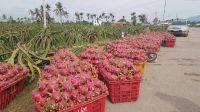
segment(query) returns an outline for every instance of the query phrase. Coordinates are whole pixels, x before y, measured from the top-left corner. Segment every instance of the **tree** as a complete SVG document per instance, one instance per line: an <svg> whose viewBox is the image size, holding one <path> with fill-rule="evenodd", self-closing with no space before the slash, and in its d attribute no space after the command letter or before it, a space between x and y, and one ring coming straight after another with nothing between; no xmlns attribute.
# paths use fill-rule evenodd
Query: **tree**
<svg viewBox="0 0 200 112"><path fill-rule="evenodd" d="M134 12L132 12L131 15L132 24L135 25L136 25L137 21L136 13Z"/></svg>
<svg viewBox="0 0 200 112"><path fill-rule="evenodd" d="M115 22L114 21L115 16L111 13L110 14L111 22Z"/></svg>
<svg viewBox="0 0 200 112"><path fill-rule="evenodd" d="M144 14L138 16L140 21L142 22L140 23L146 23L147 21L146 15Z"/></svg>
<svg viewBox="0 0 200 112"><path fill-rule="evenodd" d="M78 15L80 15L80 19L82 22L83 18L83 13L82 12Z"/></svg>
<svg viewBox="0 0 200 112"><path fill-rule="evenodd" d="M155 26L158 22L158 18L156 16L153 21L153 22Z"/></svg>
<svg viewBox="0 0 200 112"><path fill-rule="evenodd" d="M105 18L106 14L105 12L104 12L101 14L102 18L102 19L107 19ZM106 21L107 21L108 20L106 20Z"/></svg>
<svg viewBox="0 0 200 112"><path fill-rule="evenodd" d="M62 16L64 16L64 11L65 13L63 6L61 2L58 2L55 4L56 8L54 11L56 15L56 16L60 17L60 22L62 25L63 19L62 21Z"/></svg>
<svg viewBox="0 0 200 112"><path fill-rule="evenodd" d="M105 21L108 22L108 16L103 17L107 20Z"/></svg>
<svg viewBox="0 0 200 112"><path fill-rule="evenodd" d="M44 9L42 4L40 7L41 8L36 8L33 10L29 10L29 14L31 15L31 19L32 21L36 20L38 22L42 22L43 20L43 13ZM48 23L52 22L53 20L54 19L50 16L51 6L48 4L45 5L46 11L46 18Z"/></svg>
<svg viewBox="0 0 200 112"><path fill-rule="evenodd" d="M90 16L90 15L91 14L87 13L87 18L89 22Z"/></svg>
<svg viewBox="0 0 200 112"><path fill-rule="evenodd" d="M117 22L127 22L124 15L123 17L122 15L122 19L121 19Z"/></svg>
<svg viewBox="0 0 200 112"><path fill-rule="evenodd" d="M75 12L76 20L76 21L80 21L80 16L78 12Z"/></svg>
<svg viewBox="0 0 200 112"><path fill-rule="evenodd" d="M48 23L51 23L53 20L54 19L50 16L51 6L48 4L45 5L46 9L46 18Z"/></svg>
<svg viewBox="0 0 200 112"><path fill-rule="evenodd" d="M5 14L2 15L3 20L6 20L7 18Z"/></svg>
<svg viewBox="0 0 200 112"><path fill-rule="evenodd" d="M95 14L93 14L94 19L96 19L97 15Z"/></svg>
<svg viewBox="0 0 200 112"><path fill-rule="evenodd" d="M29 11L29 15L30 14L33 19L35 15L35 12L34 11L30 9Z"/></svg>
<svg viewBox="0 0 200 112"><path fill-rule="evenodd" d="M67 20L69 16L69 13L66 11L64 11L64 16Z"/></svg>
<svg viewBox="0 0 200 112"><path fill-rule="evenodd" d="M15 21L14 20L12 16L9 16L9 17L8 21L11 22Z"/></svg>
<svg viewBox="0 0 200 112"><path fill-rule="evenodd" d="M20 18L18 16L17 21L18 22L20 22Z"/></svg>

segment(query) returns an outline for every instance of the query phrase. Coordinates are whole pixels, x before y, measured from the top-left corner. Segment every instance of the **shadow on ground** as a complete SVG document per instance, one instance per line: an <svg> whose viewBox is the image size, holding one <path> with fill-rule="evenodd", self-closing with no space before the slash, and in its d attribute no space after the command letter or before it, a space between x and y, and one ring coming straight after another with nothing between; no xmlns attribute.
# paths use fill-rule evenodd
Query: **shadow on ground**
<svg viewBox="0 0 200 112"><path fill-rule="evenodd" d="M200 112L200 106L196 104L188 99L178 96L171 96L164 93L159 92L158 91L155 95L162 100L163 100L170 103L170 104L179 110L179 112Z"/></svg>

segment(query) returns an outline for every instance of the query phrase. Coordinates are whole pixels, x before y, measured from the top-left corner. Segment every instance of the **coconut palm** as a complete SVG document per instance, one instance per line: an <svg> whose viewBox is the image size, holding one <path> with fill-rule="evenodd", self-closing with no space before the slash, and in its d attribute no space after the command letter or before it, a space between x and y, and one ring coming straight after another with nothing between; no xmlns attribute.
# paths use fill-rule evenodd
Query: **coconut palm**
<svg viewBox="0 0 200 112"><path fill-rule="evenodd" d="M34 11L30 9L29 12L29 14L32 15L30 16L34 18L35 14L35 12Z"/></svg>
<svg viewBox="0 0 200 112"><path fill-rule="evenodd" d="M90 14L88 12L87 15L86 15L89 22L90 16Z"/></svg>
<svg viewBox="0 0 200 112"><path fill-rule="evenodd" d="M76 20L77 21L81 20L80 19L80 16L78 12L75 12Z"/></svg>
<svg viewBox="0 0 200 112"><path fill-rule="evenodd" d="M18 16L17 21L18 22L20 22L20 18Z"/></svg>
<svg viewBox="0 0 200 112"><path fill-rule="evenodd" d="M104 18L105 20L106 13L104 12L101 14L103 20Z"/></svg>
<svg viewBox="0 0 200 112"><path fill-rule="evenodd" d="M78 15L80 15L80 19L82 22L83 18L83 13L82 12Z"/></svg>
<svg viewBox="0 0 200 112"><path fill-rule="evenodd" d="M92 21L92 23L94 19L94 15L92 14L90 14L90 18Z"/></svg>
<svg viewBox="0 0 200 112"><path fill-rule="evenodd" d="M64 16L67 20L69 16L69 13L66 11L64 11Z"/></svg>
<svg viewBox="0 0 200 112"><path fill-rule="evenodd" d="M111 22L115 22L114 21L115 16L111 13L110 14Z"/></svg>
<svg viewBox="0 0 200 112"><path fill-rule="evenodd" d="M125 20L125 16L121 16L123 17L121 18Z"/></svg>
<svg viewBox="0 0 200 112"><path fill-rule="evenodd" d="M97 16L96 14L93 14L94 18L95 20Z"/></svg>
<svg viewBox="0 0 200 112"><path fill-rule="evenodd" d="M156 16L153 21L154 24L156 25L158 22L158 18Z"/></svg>
<svg viewBox="0 0 200 112"><path fill-rule="evenodd" d="M102 15L98 15L100 16L97 18L102 19L103 18Z"/></svg>
<svg viewBox="0 0 200 112"><path fill-rule="evenodd" d="M38 21L42 22L42 15L39 9L37 8L35 8L35 19Z"/></svg>
<svg viewBox="0 0 200 112"><path fill-rule="evenodd" d="M65 13L63 6L61 2L58 2L55 4L56 8L54 11L56 15L56 16L60 17L60 22L62 25L62 16L64 16L64 11Z"/></svg>
<svg viewBox="0 0 200 112"><path fill-rule="evenodd" d="M140 21L142 22L140 23L146 23L147 21L146 15L144 14L138 16Z"/></svg>
<svg viewBox="0 0 200 112"><path fill-rule="evenodd" d="M137 22L137 20L136 13L134 12L131 13L131 19L134 26Z"/></svg>
<svg viewBox="0 0 200 112"><path fill-rule="evenodd" d="M5 14L2 15L3 20L6 20L7 18Z"/></svg>
<svg viewBox="0 0 200 112"><path fill-rule="evenodd" d="M103 17L107 20L105 21L108 22L108 16Z"/></svg>
<svg viewBox="0 0 200 112"><path fill-rule="evenodd" d="M8 21L10 22L14 22L12 21L14 20L12 16L9 16L9 17Z"/></svg>

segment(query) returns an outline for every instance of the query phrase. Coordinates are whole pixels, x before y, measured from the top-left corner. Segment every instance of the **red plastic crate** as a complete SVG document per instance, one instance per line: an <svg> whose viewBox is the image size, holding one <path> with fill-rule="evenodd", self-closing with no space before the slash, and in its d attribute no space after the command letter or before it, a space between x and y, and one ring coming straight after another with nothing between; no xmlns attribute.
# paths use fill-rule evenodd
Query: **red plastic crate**
<svg viewBox="0 0 200 112"><path fill-rule="evenodd" d="M87 101L78 105L72 106L74 107L69 108L66 110L58 111L61 112L105 112L105 101L107 94L103 94L103 95L96 97L92 100L91 101ZM42 112L41 106L40 106L36 104L35 105L36 112Z"/></svg>
<svg viewBox="0 0 200 112"><path fill-rule="evenodd" d="M101 75L99 75L99 78L106 83L107 86L109 91L109 98L112 103L128 102L135 101L137 100L139 96L140 86L141 80L133 81L134 80L126 81L109 81L105 80L103 76Z"/></svg>
<svg viewBox="0 0 200 112"><path fill-rule="evenodd" d="M19 79L7 86L3 88L0 88L0 109L1 109L5 108L8 103L19 93L23 90L25 79L25 77L24 77L20 79Z"/></svg>
<svg viewBox="0 0 200 112"><path fill-rule="evenodd" d="M169 47L174 47L175 46L175 42L177 41L173 40L169 40L167 41L166 42L166 46Z"/></svg>

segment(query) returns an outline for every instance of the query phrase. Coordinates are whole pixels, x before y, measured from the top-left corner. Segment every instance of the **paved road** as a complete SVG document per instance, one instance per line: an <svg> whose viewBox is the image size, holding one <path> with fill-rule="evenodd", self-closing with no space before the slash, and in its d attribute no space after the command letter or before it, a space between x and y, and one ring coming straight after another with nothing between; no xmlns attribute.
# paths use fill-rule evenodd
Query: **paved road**
<svg viewBox="0 0 200 112"><path fill-rule="evenodd" d="M110 103L107 99L106 112L200 112L200 28L191 28L190 33L188 38L182 37L177 37L177 42L175 48L162 48L159 54L158 62L153 64L147 64L146 67L144 77L144 81L141 85L141 90L139 100L135 102L115 104Z"/></svg>

